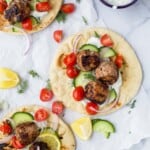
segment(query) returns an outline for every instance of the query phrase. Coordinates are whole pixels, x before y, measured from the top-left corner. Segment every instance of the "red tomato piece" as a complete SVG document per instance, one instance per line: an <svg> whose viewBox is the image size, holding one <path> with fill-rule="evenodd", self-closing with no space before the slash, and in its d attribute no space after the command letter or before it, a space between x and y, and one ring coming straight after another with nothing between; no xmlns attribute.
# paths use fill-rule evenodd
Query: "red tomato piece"
<svg viewBox="0 0 150 150"><path fill-rule="evenodd" d="M63 61L64 63L67 67L72 66L74 66L76 64L76 60L77 58L75 53L70 53L68 56L67 54Z"/></svg>
<svg viewBox="0 0 150 150"><path fill-rule="evenodd" d="M43 12L48 11L52 8L50 4L48 3L50 2L38 2L36 5L36 10L40 12Z"/></svg>
<svg viewBox="0 0 150 150"><path fill-rule="evenodd" d="M108 34L104 34L100 39L101 42L103 46L110 47L112 47L114 43L113 42L111 38Z"/></svg>
<svg viewBox="0 0 150 150"><path fill-rule="evenodd" d="M67 4L63 4L61 8L61 11L67 14L73 13L75 10L75 4L71 3L65 3Z"/></svg>
<svg viewBox="0 0 150 150"><path fill-rule="evenodd" d="M87 110L88 114L93 115L97 114L97 113L99 109L99 107L96 103L90 102L88 104L87 102L86 108L86 112Z"/></svg>
<svg viewBox="0 0 150 150"><path fill-rule="evenodd" d="M52 112L59 115L60 114L62 114L64 110L64 106L62 102L58 101L54 101L56 102L53 102L52 107Z"/></svg>
<svg viewBox="0 0 150 150"><path fill-rule="evenodd" d="M119 69L120 68L121 68L124 62L122 55L117 55L116 60L115 58L115 63Z"/></svg>
<svg viewBox="0 0 150 150"><path fill-rule="evenodd" d="M72 67L68 67L66 71L67 76L70 78L74 78L78 76L79 72L80 71L76 68L71 66Z"/></svg>
<svg viewBox="0 0 150 150"><path fill-rule="evenodd" d="M35 112L34 119L39 122L44 121L49 117L49 113L46 111L48 110L46 110L42 108L40 109Z"/></svg>
<svg viewBox="0 0 150 150"><path fill-rule="evenodd" d="M22 22L22 28L26 30L32 30L33 27L31 18L28 18L23 21Z"/></svg>
<svg viewBox="0 0 150 150"><path fill-rule="evenodd" d="M11 143L12 141L12 146L17 149L21 149L25 147L25 146L20 143L21 142L17 140L16 136L13 137Z"/></svg>
<svg viewBox="0 0 150 150"><path fill-rule="evenodd" d="M61 30L56 30L55 32L54 30L53 36L55 41L59 43L62 41L63 37L63 31Z"/></svg>
<svg viewBox="0 0 150 150"><path fill-rule="evenodd" d="M45 101L43 102L47 101L50 101L53 97L53 91L46 88L43 88L40 93L40 97L41 101Z"/></svg>
<svg viewBox="0 0 150 150"><path fill-rule="evenodd" d="M9 123L8 124L6 120L4 123L3 121L3 123L0 127L0 131L4 134L11 134L12 132L12 128L10 124Z"/></svg>
<svg viewBox="0 0 150 150"><path fill-rule="evenodd" d="M73 91L73 98L77 101L81 101L84 97L85 95L84 90L82 86L80 86L76 87Z"/></svg>
<svg viewBox="0 0 150 150"><path fill-rule="evenodd" d="M1 0L0 3L0 13L4 13L5 9L7 8L7 4L6 1Z"/></svg>

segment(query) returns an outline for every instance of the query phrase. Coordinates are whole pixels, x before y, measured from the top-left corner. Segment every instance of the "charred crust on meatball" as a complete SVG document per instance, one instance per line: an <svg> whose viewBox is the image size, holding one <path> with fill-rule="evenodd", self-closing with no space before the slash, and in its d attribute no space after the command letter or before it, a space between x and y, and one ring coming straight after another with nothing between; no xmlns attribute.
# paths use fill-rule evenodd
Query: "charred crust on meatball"
<svg viewBox="0 0 150 150"><path fill-rule="evenodd" d="M80 70L85 71L90 71L94 69L99 65L100 61L100 57L98 52L96 52L88 50L81 50L83 51L79 51L77 54L77 64Z"/></svg>
<svg viewBox="0 0 150 150"><path fill-rule="evenodd" d="M106 101L109 94L108 86L101 82L97 81L90 81L85 87L85 97L91 101L96 102L94 103L102 104Z"/></svg>

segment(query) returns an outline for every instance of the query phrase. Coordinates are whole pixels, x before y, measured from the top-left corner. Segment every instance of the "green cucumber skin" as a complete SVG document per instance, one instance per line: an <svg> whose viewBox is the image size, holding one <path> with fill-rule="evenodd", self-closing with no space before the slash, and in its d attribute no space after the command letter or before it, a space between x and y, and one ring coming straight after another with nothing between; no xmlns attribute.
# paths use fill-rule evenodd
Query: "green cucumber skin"
<svg viewBox="0 0 150 150"><path fill-rule="evenodd" d="M81 50L88 50L92 51L99 52L99 47L98 49L95 45L89 44L85 44L81 46L80 49Z"/></svg>
<svg viewBox="0 0 150 150"><path fill-rule="evenodd" d="M11 117L17 127L18 123L19 124L26 122L30 122L34 120L34 118L30 113L26 112L17 112L15 113L14 113L12 117Z"/></svg>
<svg viewBox="0 0 150 150"><path fill-rule="evenodd" d="M79 75L73 80L73 84L75 87L79 86L83 86L84 87L87 83L91 81L90 79L86 79L85 75L90 75L93 73L89 72L83 72L81 71ZM85 80L84 82L82 81Z"/></svg>
<svg viewBox="0 0 150 150"><path fill-rule="evenodd" d="M105 137L105 138L109 138L111 134L111 133L115 133L116 131L116 130L113 124L110 122L106 120L98 119L93 119L92 122L93 129L94 131L102 133Z"/></svg>
<svg viewBox="0 0 150 150"><path fill-rule="evenodd" d="M115 90L116 89L111 89L109 94L109 98L112 99L116 99L117 98L117 94Z"/></svg>
<svg viewBox="0 0 150 150"><path fill-rule="evenodd" d="M102 54L102 57L105 58L116 56L116 52L114 51L115 50L109 47L101 47L100 50L101 54L103 50L104 51L105 50L104 54Z"/></svg>

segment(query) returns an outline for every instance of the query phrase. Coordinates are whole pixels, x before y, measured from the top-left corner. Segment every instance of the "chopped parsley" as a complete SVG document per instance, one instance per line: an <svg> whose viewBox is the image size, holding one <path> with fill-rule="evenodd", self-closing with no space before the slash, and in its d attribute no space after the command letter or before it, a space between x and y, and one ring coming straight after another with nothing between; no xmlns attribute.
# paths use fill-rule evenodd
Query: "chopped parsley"
<svg viewBox="0 0 150 150"><path fill-rule="evenodd" d="M80 3L82 1L80 0L76 0L77 3Z"/></svg>
<svg viewBox="0 0 150 150"><path fill-rule="evenodd" d="M58 16L57 14L56 19L58 23L63 22L65 22L67 15L68 14L63 13L65 12L59 11Z"/></svg>
<svg viewBox="0 0 150 150"><path fill-rule="evenodd" d="M95 80L95 77L91 74L86 74L83 76L87 79Z"/></svg>
<svg viewBox="0 0 150 150"><path fill-rule="evenodd" d="M95 32L95 37L100 38L100 36L95 30L94 34Z"/></svg>
<svg viewBox="0 0 150 150"><path fill-rule="evenodd" d="M82 15L82 19L86 26L87 24L88 26L88 22L87 19L83 16Z"/></svg>
<svg viewBox="0 0 150 150"><path fill-rule="evenodd" d="M34 78L37 77L39 78L41 76L36 72L37 71L31 70L28 72L29 74L30 75Z"/></svg>
<svg viewBox="0 0 150 150"><path fill-rule="evenodd" d="M28 87L28 81L26 80L22 80L18 86L18 91L16 91L20 94L24 93L27 89Z"/></svg>
<svg viewBox="0 0 150 150"><path fill-rule="evenodd" d="M127 107L128 105L131 109L135 108L136 100L133 100L133 101L127 104Z"/></svg>

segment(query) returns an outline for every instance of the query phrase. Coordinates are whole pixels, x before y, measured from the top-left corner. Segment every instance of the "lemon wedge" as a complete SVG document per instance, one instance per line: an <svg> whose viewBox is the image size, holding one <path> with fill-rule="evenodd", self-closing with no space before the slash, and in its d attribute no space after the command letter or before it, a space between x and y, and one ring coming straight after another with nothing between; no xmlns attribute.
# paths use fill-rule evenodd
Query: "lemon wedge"
<svg viewBox="0 0 150 150"><path fill-rule="evenodd" d="M19 82L19 78L17 74L13 71L9 69L5 68L0 68L0 88L5 89L15 87Z"/></svg>
<svg viewBox="0 0 150 150"><path fill-rule="evenodd" d="M61 144L59 138L54 134L46 133L41 134L38 138L39 140L44 142L47 143L47 144L50 149L51 150L60 150L61 148Z"/></svg>
<svg viewBox="0 0 150 150"><path fill-rule="evenodd" d="M88 140L90 137L92 133L92 126L91 119L88 117L82 117L82 118L75 120L71 125L71 127L74 132L80 139L84 140Z"/></svg>

